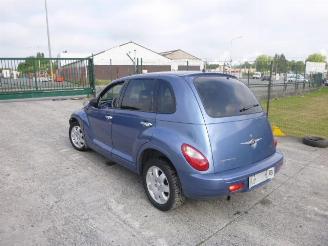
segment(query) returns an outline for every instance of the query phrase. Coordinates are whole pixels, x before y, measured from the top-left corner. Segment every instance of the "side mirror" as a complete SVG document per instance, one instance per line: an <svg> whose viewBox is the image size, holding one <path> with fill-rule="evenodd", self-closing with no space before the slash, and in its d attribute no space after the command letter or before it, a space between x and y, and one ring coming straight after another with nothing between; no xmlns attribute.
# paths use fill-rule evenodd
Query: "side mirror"
<svg viewBox="0 0 328 246"><path fill-rule="evenodd" d="M91 106L97 108L98 106L97 98L94 98L89 101L89 106Z"/></svg>

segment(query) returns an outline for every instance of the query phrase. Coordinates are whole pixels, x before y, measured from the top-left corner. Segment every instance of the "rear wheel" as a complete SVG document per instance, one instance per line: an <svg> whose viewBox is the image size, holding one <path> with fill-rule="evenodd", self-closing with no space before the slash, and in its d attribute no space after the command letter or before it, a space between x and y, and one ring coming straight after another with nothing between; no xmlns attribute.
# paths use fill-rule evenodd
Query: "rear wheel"
<svg viewBox="0 0 328 246"><path fill-rule="evenodd" d="M165 211L176 208L182 205L185 199L183 195L179 179L176 172L167 161L159 158L152 158L146 162L143 171L143 180L144 188L148 198L153 205L160 210Z"/></svg>
<svg viewBox="0 0 328 246"><path fill-rule="evenodd" d="M84 151L87 150L87 146L85 140L83 131L81 127L78 122L72 122L74 123L70 124L69 133L70 142L74 148L80 151Z"/></svg>

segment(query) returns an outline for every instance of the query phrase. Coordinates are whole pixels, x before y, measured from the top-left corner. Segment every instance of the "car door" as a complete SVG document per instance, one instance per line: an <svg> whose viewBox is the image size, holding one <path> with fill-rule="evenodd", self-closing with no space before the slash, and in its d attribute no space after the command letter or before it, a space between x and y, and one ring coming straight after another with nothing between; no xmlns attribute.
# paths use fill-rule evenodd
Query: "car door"
<svg viewBox="0 0 328 246"><path fill-rule="evenodd" d="M152 130L155 125L156 114L155 111L155 101L158 84L155 79L144 78L140 79L132 79L129 81L119 106L114 113L112 121L112 136L113 144L112 157L116 159L126 166L132 169L135 167L136 155L140 146L150 140L152 135Z"/></svg>
<svg viewBox="0 0 328 246"><path fill-rule="evenodd" d="M110 156L112 148L112 136L111 132L112 122L111 122L114 112L115 104L119 98L122 89L125 82L121 81L109 86L101 92L97 100L97 106L89 106L87 110L86 110L90 125L91 132L92 136L92 141L94 145L98 148L106 155Z"/></svg>

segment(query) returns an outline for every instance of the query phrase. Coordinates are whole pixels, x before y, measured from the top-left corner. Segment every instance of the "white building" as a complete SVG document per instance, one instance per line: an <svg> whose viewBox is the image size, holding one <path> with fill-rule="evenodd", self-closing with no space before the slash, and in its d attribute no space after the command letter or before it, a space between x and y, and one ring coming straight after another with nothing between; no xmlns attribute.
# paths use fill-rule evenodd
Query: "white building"
<svg viewBox="0 0 328 246"><path fill-rule="evenodd" d="M185 70L203 70L204 66L204 61L180 49L175 50L162 52L160 54L167 58L171 60L171 69L172 71Z"/></svg>
<svg viewBox="0 0 328 246"><path fill-rule="evenodd" d="M94 61L96 78L99 79L110 79L110 80L129 75L135 73L136 68L140 72L146 72L171 71L171 60L145 47L133 42L129 42L120 45L98 53L93 55Z"/></svg>
<svg viewBox="0 0 328 246"><path fill-rule="evenodd" d="M95 54L85 55L87 54L74 54L66 52L59 54L58 58L67 58L71 57L82 58L93 56L94 61L95 73L96 78L102 80L111 80L132 74L134 74L137 68L139 73L166 71L187 70L202 70L204 66L204 62L198 58L182 50L177 50L160 53L158 53L137 43L130 41L130 42L119 45Z"/></svg>
<svg viewBox="0 0 328 246"><path fill-rule="evenodd" d="M326 63L318 62L311 62L307 61L306 64L306 74L312 74L321 73L325 73L327 72L326 67Z"/></svg>

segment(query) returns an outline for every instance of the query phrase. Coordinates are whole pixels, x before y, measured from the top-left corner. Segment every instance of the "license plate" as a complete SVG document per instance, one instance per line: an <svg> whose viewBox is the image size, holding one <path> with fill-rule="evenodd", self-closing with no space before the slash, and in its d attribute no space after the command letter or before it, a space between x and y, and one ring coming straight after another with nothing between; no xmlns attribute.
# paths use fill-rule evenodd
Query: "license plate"
<svg viewBox="0 0 328 246"><path fill-rule="evenodd" d="M274 177L275 172L274 171L274 167L273 167L261 172L256 174L249 177L249 188L253 188L252 187Z"/></svg>

